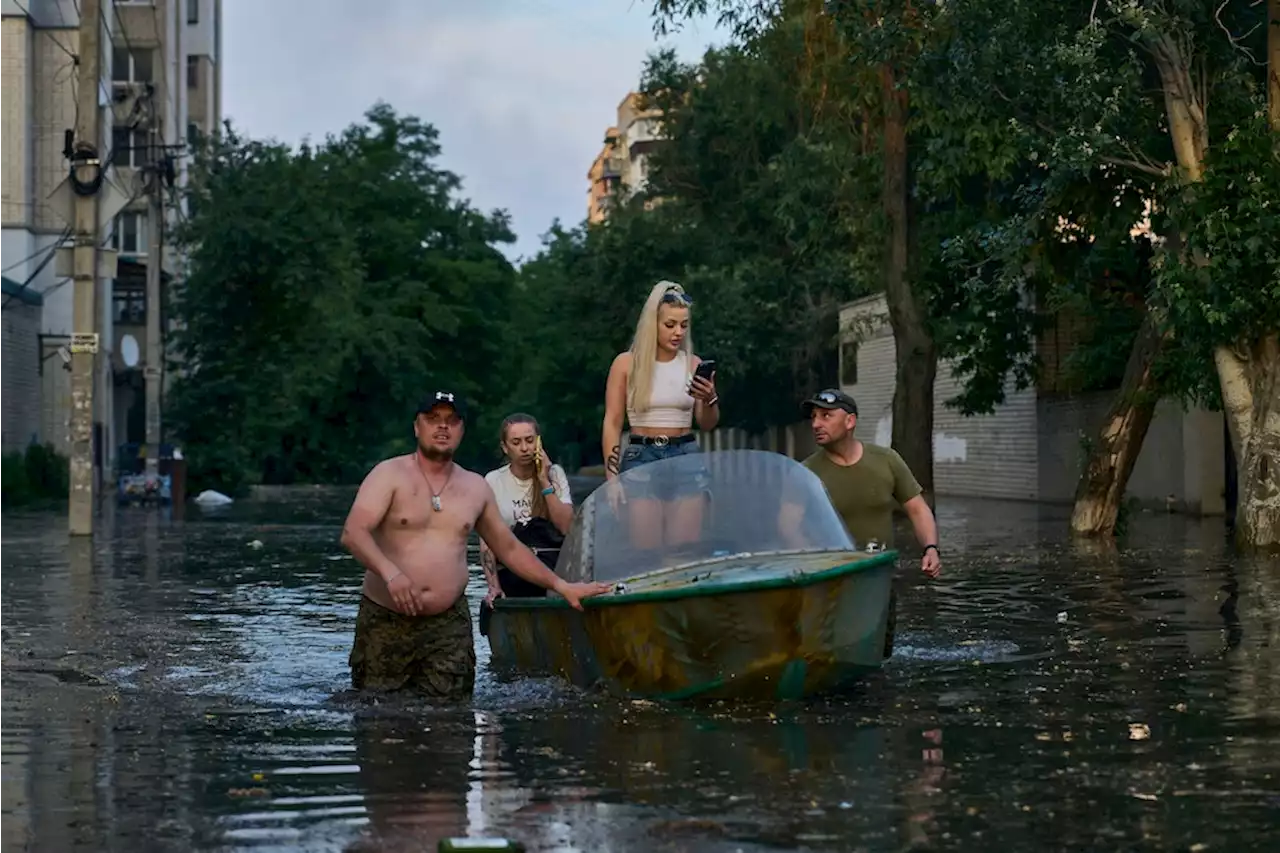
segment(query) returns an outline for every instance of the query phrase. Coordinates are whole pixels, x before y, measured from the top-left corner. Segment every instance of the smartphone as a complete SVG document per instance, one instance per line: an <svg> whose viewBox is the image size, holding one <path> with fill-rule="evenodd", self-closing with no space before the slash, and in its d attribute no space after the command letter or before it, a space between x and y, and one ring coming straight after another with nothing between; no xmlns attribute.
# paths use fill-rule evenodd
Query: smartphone
<svg viewBox="0 0 1280 853"><path fill-rule="evenodd" d="M703 359L695 370L694 376L709 380L716 369L716 361L713 359Z"/></svg>

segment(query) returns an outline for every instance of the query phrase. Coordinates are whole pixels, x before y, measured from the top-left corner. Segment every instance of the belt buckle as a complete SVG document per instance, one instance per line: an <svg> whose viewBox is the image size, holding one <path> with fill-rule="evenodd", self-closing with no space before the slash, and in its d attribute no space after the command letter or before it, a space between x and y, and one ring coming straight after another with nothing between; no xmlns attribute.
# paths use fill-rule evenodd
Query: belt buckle
<svg viewBox="0 0 1280 853"><path fill-rule="evenodd" d="M668 446L670 442L669 436L661 435L653 437L653 445L660 448Z"/></svg>

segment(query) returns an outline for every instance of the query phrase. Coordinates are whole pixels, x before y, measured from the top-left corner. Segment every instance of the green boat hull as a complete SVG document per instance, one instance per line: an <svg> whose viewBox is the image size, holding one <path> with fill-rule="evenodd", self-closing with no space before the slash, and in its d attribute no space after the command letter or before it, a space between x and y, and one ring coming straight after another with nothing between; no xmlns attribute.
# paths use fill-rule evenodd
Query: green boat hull
<svg viewBox="0 0 1280 853"><path fill-rule="evenodd" d="M896 551L878 553L838 552L735 556L627 579L624 591L584 600L584 611L575 611L559 598L499 599L488 625L493 669L529 675L561 677L583 688L601 688L620 696L668 700L697 699L790 700L837 691L883 665L889 619L890 597Z"/></svg>

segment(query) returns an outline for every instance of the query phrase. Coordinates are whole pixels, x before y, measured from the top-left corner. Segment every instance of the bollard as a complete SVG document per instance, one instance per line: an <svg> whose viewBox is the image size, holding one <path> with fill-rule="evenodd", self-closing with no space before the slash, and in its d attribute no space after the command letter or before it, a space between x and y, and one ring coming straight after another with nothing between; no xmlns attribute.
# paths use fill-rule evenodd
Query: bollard
<svg viewBox="0 0 1280 853"><path fill-rule="evenodd" d="M525 846L517 841L500 838L449 838L440 840L438 847L438 853L453 853L457 851L468 851L472 853L525 853Z"/></svg>

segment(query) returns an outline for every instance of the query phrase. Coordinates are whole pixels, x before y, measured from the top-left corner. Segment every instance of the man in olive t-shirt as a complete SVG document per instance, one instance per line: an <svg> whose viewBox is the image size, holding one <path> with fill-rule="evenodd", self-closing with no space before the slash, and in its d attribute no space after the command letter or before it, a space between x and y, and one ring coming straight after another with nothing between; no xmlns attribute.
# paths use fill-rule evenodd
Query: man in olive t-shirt
<svg viewBox="0 0 1280 853"><path fill-rule="evenodd" d="M801 462L821 479L835 509L860 550L874 541L886 548L893 548L893 512L896 504L901 505L911 521L917 538L924 549L921 566L923 572L934 579L939 576L941 567L935 518L921 494L921 487L899 454L892 449L863 443L853 436L858 413L856 403L850 396L838 390L828 389L818 393L803 404L804 415L811 421L813 432L820 449Z"/></svg>

